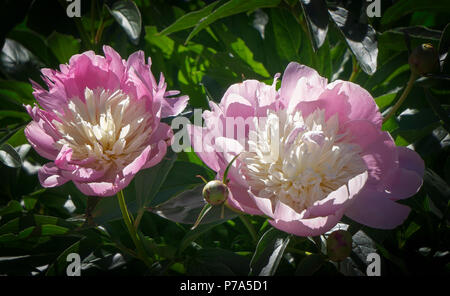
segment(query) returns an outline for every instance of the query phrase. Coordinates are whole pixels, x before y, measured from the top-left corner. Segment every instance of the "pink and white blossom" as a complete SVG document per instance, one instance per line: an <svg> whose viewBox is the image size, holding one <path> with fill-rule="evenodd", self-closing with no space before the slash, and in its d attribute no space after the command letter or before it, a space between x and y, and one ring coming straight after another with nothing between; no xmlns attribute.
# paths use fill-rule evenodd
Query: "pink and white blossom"
<svg viewBox="0 0 450 296"><path fill-rule="evenodd" d="M42 69L43 79L48 87L48 91L33 81L34 94L39 106L25 106L33 120L25 129L25 134L29 142L40 155L52 161L40 168L38 175L43 187L55 187L71 181L86 195L103 196L113 195L127 186L139 170L154 166L162 160L172 140L173 133L168 125L161 122L161 118L177 115L186 107L188 96L172 97L178 91L166 91L166 84L162 73L158 84L151 71L151 58L146 65L143 51L134 52L127 60L123 60L118 53L108 46L103 46L104 56L96 55L92 50L72 56L68 64L60 65L60 70Z"/></svg>
<svg viewBox="0 0 450 296"><path fill-rule="evenodd" d="M204 127L191 125L189 129L194 150L206 165L217 172L217 178L221 179L228 164L236 154L240 154L231 167L228 175L230 192L228 204L236 209L250 214L267 215L274 227L299 236L315 236L330 230L345 215L360 223L374 228L391 229L402 223L408 216L410 208L397 202L413 195L421 188L424 169L424 163L417 153L407 147L397 147L390 134L381 129L382 117L371 95L357 84L340 80L329 83L313 69L296 63L290 63L283 74L280 90L276 90L276 78L272 86L255 80L247 80L229 87L219 104L210 102L211 111L203 112ZM241 121L241 132L234 133L235 125L226 125L230 118L235 122Z"/></svg>

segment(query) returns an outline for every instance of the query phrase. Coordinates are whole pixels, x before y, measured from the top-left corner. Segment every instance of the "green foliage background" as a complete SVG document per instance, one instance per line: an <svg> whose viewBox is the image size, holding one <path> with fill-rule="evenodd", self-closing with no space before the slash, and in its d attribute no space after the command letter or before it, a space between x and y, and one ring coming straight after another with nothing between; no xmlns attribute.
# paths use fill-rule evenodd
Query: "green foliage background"
<svg viewBox="0 0 450 296"><path fill-rule="evenodd" d="M382 257L382 274L449 274L449 207L450 187L449 128L450 58L446 56L450 42L450 5L444 1L381 1L381 18L367 18L363 1L316 1L308 7L308 1L285 0L173 1L154 0L82 1L82 18L67 18L65 1L7 1L2 6L0 21L0 102L0 275L66 275L67 253L78 252L83 260L82 274L209 275L246 275L250 274L285 275L358 275L365 274L366 266L365 256L368 251L377 251ZM169 153L157 169L142 171L125 191L126 201L131 212L140 219L139 233L152 263L151 269L136 259L133 244L122 220L116 197L99 198L83 196L71 182L57 188L43 189L38 182L37 167L47 162L28 146L23 130L30 119L22 105L34 103L29 78L43 84L39 72L41 67L57 68L60 63L67 63L71 55L92 49L101 54L102 44L112 45L124 58L139 49L152 58L152 73L163 72L170 89L177 89L190 97L189 106L183 115L190 116L193 108L208 109L208 100L219 101L229 85L250 78L272 83L275 73L281 73L291 60L314 68L330 81L352 79L371 93L383 113L397 100L410 74L408 63L409 50L423 43L431 43L441 54L441 71L418 79L407 99L395 116L382 126L390 132L399 146L412 145L425 161L426 169L423 186L419 193L404 202L413 209L404 224L391 231L370 229L347 219L354 241L352 255L339 266L329 261L324 253L324 242L320 239L294 237L274 229L261 217L239 218L231 211L221 220L219 211L212 211L197 229L189 230L204 203L200 194L202 183L196 174L212 180L215 176L193 152ZM248 223L255 230L255 237L250 236Z"/></svg>

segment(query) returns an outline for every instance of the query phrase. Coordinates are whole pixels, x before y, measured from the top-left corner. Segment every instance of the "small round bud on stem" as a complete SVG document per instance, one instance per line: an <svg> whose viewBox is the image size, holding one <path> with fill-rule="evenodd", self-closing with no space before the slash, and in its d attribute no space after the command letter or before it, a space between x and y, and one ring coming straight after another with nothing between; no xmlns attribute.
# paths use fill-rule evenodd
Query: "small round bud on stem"
<svg viewBox="0 0 450 296"><path fill-rule="evenodd" d="M338 230L333 232L328 236L327 241L327 253L330 259L331 260L336 262L341 261L348 257L350 255L352 248L352 237L350 233L344 230Z"/></svg>
<svg viewBox="0 0 450 296"><path fill-rule="evenodd" d="M414 49L410 55L408 60L410 67L412 73L419 75L423 75L439 71L439 59L438 54L432 44L427 43L419 46Z"/></svg>
<svg viewBox="0 0 450 296"><path fill-rule="evenodd" d="M222 182L218 180L212 180L205 185L202 193L204 198L209 204L214 205L218 205L222 204L227 200L229 192L228 187Z"/></svg>

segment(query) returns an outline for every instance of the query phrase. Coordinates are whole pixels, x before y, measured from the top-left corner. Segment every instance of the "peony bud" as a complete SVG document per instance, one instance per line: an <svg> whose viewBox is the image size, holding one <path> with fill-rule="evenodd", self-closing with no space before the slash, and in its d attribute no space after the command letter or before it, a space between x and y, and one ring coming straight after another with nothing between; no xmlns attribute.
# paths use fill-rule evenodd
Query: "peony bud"
<svg viewBox="0 0 450 296"><path fill-rule="evenodd" d="M419 46L414 49L409 57L409 62L410 68L412 72L419 75L423 75L435 72L439 70L439 60L437 52L431 44L427 43L428 44L423 44Z"/></svg>
<svg viewBox="0 0 450 296"><path fill-rule="evenodd" d="M327 253L330 259L335 262L344 260L346 258L350 255L352 248L352 237L350 233L344 230L338 230L333 232L328 236L327 241Z"/></svg>
<svg viewBox="0 0 450 296"><path fill-rule="evenodd" d="M214 205L219 205L223 203L227 200L228 196L228 187L222 182L218 180L212 180L205 185L202 193L204 198L209 204Z"/></svg>

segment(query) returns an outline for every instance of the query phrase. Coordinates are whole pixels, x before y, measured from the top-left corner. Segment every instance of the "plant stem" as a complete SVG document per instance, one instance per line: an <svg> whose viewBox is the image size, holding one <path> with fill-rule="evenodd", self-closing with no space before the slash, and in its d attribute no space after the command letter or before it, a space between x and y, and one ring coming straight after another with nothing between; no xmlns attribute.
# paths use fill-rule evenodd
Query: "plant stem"
<svg viewBox="0 0 450 296"><path fill-rule="evenodd" d="M349 81L352 82L353 82L358 72L358 65L356 59L354 55L352 55L352 72L350 78L349 76Z"/></svg>
<svg viewBox="0 0 450 296"><path fill-rule="evenodd" d="M408 95L412 88L417 77L417 74L411 72L411 74L404 90L402 94L398 100L385 117L384 116L383 123L384 123L391 117L392 117L402 104Z"/></svg>
<svg viewBox="0 0 450 296"><path fill-rule="evenodd" d="M307 251L299 250L295 248L291 247L288 247L284 250L287 252L298 254L302 255L307 256L311 255L312 253Z"/></svg>
<svg viewBox="0 0 450 296"><path fill-rule="evenodd" d="M246 216L242 215L239 215L239 217L242 222L245 226L249 232L251 236L253 241L256 242L257 242L258 239L257 234L253 226L249 220L248 220Z"/></svg>
<svg viewBox="0 0 450 296"><path fill-rule="evenodd" d="M137 214L136 220L134 222L134 227L137 232L137 230L138 228L143 215L145 211L144 208L143 208L139 209L139 210Z"/></svg>
<svg viewBox="0 0 450 296"><path fill-rule="evenodd" d="M135 228L133 227L133 223L125 202L123 191L122 190L117 193L117 195L118 199L123 218L128 230L131 237L135 245L140 259L150 268L151 264L148 259L144 250L144 248Z"/></svg>

